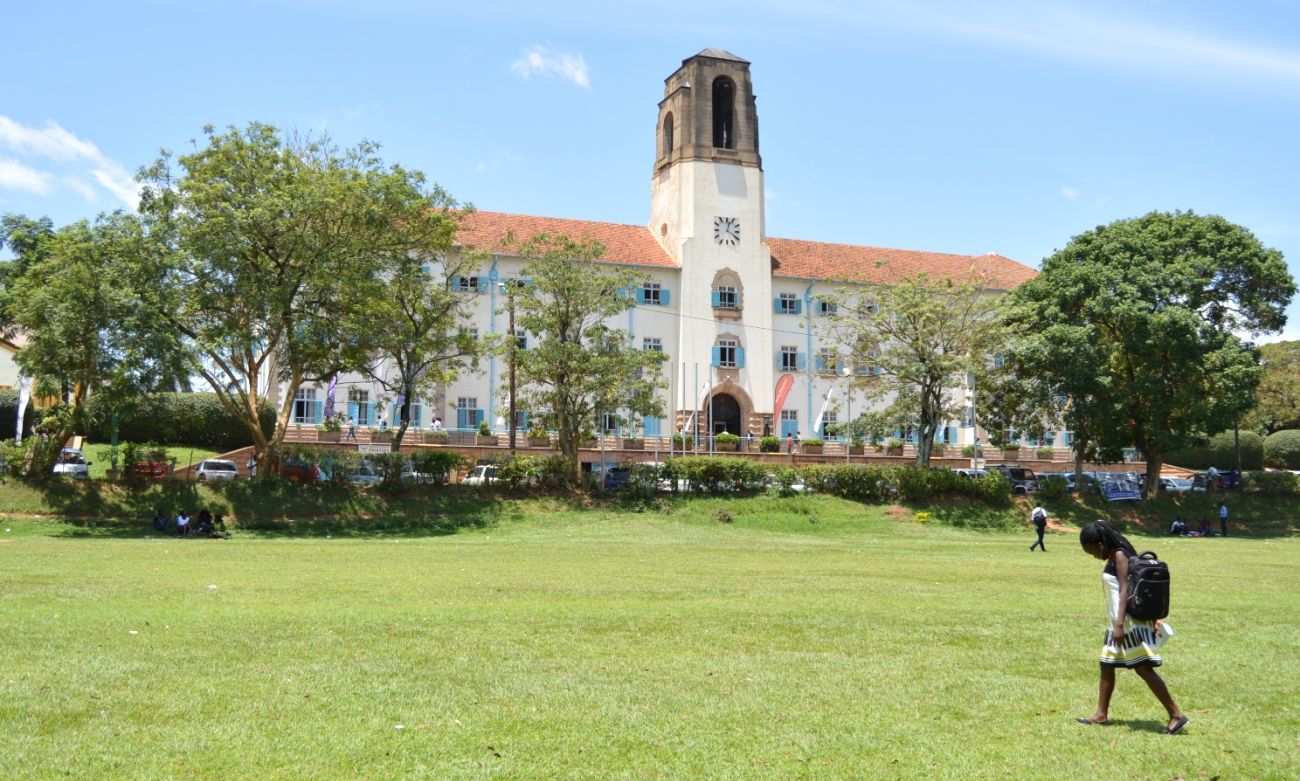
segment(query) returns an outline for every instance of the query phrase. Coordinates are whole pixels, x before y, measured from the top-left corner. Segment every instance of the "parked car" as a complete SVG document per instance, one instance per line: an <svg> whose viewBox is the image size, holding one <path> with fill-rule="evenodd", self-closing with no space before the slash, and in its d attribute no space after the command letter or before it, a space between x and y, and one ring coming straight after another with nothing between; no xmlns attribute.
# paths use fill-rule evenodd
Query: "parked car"
<svg viewBox="0 0 1300 781"><path fill-rule="evenodd" d="M238 470L236 465L233 461L216 459L206 459L200 463L195 474L197 479L201 481L232 481L238 478Z"/></svg>
<svg viewBox="0 0 1300 781"><path fill-rule="evenodd" d="M1030 469L1018 466L1000 465L993 465L991 469L1004 475L1011 483L1014 495L1027 495L1038 490L1038 483L1035 473Z"/></svg>
<svg viewBox="0 0 1300 781"><path fill-rule="evenodd" d="M627 489L630 484L631 472L629 468L625 466L610 467L604 471L603 484L604 491L615 491Z"/></svg>
<svg viewBox="0 0 1300 781"><path fill-rule="evenodd" d="M1072 473L1060 472L1049 472L1047 473L1038 473L1037 478L1040 486L1044 480L1050 477L1059 477L1066 481L1066 491L1071 492L1075 491L1075 483L1072 477Z"/></svg>
<svg viewBox="0 0 1300 781"><path fill-rule="evenodd" d="M496 484L498 480L499 467L490 465L478 465L473 468L470 473L462 482L464 485L479 486Z"/></svg>
<svg viewBox="0 0 1300 781"><path fill-rule="evenodd" d="M138 461L132 467L133 474L139 477L146 477L158 479L165 479L170 475L171 469L170 463L161 461Z"/></svg>
<svg viewBox="0 0 1300 781"><path fill-rule="evenodd" d="M1159 490L1171 493L1186 493L1193 491L1193 481L1187 478L1169 477L1161 477L1159 481Z"/></svg>
<svg viewBox="0 0 1300 781"><path fill-rule="evenodd" d="M987 470L966 468L953 469L957 474L970 479L986 476L990 473Z"/></svg>
<svg viewBox="0 0 1300 781"><path fill-rule="evenodd" d="M64 448L60 453L52 470L52 474L70 477L77 479L89 479L88 468L93 462L87 462L82 451L68 448Z"/></svg>

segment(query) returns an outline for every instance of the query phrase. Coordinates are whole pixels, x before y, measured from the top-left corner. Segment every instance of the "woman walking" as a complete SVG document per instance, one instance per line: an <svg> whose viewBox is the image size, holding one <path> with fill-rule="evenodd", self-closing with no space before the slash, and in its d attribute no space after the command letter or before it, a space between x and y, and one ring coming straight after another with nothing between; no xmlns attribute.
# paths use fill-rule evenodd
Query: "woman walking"
<svg viewBox="0 0 1300 781"><path fill-rule="evenodd" d="M1103 725L1108 724L1108 711L1115 684L1115 669L1132 669L1141 677L1168 712L1169 720L1163 734L1178 734L1189 721L1175 703L1167 687L1154 668L1163 664L1158 651L1172 632L1159 621L1147 621L1134 619L1127 615L1129 560L1137 555L1131 543L1110 524L1099 520L1084 527L1080 534L1081 546L1086 553L1107 562L1102 575L1111 627L1106 633L1100 657L1100 684L1097 711L1090 717L1076 719L1080 724Z"/></svg>

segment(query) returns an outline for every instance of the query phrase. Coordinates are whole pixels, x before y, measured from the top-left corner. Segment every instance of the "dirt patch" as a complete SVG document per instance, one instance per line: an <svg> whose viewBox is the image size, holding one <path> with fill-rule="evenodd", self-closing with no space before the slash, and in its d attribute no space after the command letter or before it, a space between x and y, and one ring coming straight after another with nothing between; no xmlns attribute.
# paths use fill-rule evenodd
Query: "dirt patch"
<svg viewBox="0 0 1300 781"><path fill-rule="evenodd" d="M899 505L891 505L884 511L885 517L896 518L910 518L914 515L912 511Z"/></svg>

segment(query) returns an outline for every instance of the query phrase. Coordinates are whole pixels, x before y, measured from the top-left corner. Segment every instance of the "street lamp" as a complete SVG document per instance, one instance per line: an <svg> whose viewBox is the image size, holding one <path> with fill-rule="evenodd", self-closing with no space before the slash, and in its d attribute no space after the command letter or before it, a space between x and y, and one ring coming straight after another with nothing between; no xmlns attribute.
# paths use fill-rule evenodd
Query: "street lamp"
<svg viewBox="0 0 1300 781"><path fill-rule="evenodd" d="M520 280L506 280L497 282L499 288L507 294L507 304L509 316L509 402L508 441L510 453L512 457L516 454L516 350L518 341L515 331L515 317L514 294Z"/></svg>

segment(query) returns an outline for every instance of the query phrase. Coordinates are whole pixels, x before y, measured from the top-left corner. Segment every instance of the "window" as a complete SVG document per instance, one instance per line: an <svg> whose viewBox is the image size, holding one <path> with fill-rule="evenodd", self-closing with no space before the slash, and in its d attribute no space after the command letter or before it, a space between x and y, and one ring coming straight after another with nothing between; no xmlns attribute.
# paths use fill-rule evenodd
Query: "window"
<svg viewBox="0 0 1300 781"><path fill-rule="evenodd" d="M973 424L974 409L969 406L962 408L961 415L960 426L966 428L971 427Z"/></svg>
<svg viewBox="0 0 1300 781"><path fill-rule="evenodd" d="M666 306L669 302L669 291L663 289L660 283L647 283L637 290L637 303L642 304L656 306Z"/></svg>
<svg viewBox="0 0 1300 781"><path fill-rule="evenodd" d="M795 294L789 293L781 293L776 300L775 312L778 314L801 314L801 302Z"/></svg>
<svg viewBox="0 0 1300 781"><path fill-rule="evenodd" d="M464 328L460 329L461 333L468 336L473 340L477 341L479 337L479 331L477 327L472 327L468 328Z"/></svg>
<svg viewBox="0 0 1300 781"><path fill-rule="evenodd" d="M857 314L859 320L866 320L878 313L878 304L867 302L869 303L863 303L859 308Z"/></svg>
<svg viewBox="0 0 1300 781"><path fill-rule="evenodd" d="M417 397L411 406L411 419L409 425L417 428L422 425L423 415L423 406L421 402ZM403 403L394 403L391 416L392 424L395 427L400 426L402 422L402 417Z"/></svg>
<svg viewBox="0 0 1300 781"><path fill-rule="evenodd" d="M663 347L661 339L657 338L643 338L643 350L651 350L659 352L663 352Z"/></svg>
<svg viewBox="0 0 1300 781"><path fill-rule="evenodd" d="M348 390L348 415L360 426L369 426L374 422L373 407L370 400L368 391L353 387Z"/></svg>
<svg viewBox="0 0 1300 781"><path fill-rule="evenodd" d="M817 364L817 369L819 373L828 374L837 374L839 365L838 358L836 352L833 348L822 348L819 353Z"/></svg>
<svg viewBox="0 0 1300 781"><path fill-rule="evenodd" d="M801 370L800 363L798 359L798 348L790 346L782 346L780 349L780 370L784 372L795 372Z"/></svg>
<svg viewBox="0 0 1300 781"><path fill-rule="evenodd" d="M738 365L738 342L731 340L720 340L715 350L717 351L717 358L716 365L723 368L736 368Z"/></svg>
<svg viewBox="0 0 1300 781"><path fill-rule="evenodd" d="M464 429L475 429L483 419L483 411L477 408L477 397L459 397L456 404L457 414L457 428Z"/></svg>
<svg viewBox="0 0 1300 781"><path fill-rule="evenodd" d="M824 317L833 316L837 313L837 304L833 302L823 301L817 301L817 310L819 315Z"/></svg>
<svg viewBox="0 0 1300 781"><path fill-rule="evenodd" d="M671 154L674 149L674 119L672 114L670 112L665 116L663 130L663 152L664 156Z"/></svg>
<svg viewBox="0 0 1300 781"><path fill-rule="evenodd" d="M607 434L610 433L616 433L619 429L619 420L616 414L610 413L603 413L603 432Z"/></svg>
<svg viewBox="0 0 1300 781"><path fill-rule="evenodd" d="M453 289L462 292L479 292L480 288L480 281L478 276L458 276L453 278Z"/></svg>
<svg viewBox="0 0 1300 781"><path fill-rule="evenodd" d="M713 147L728 149L734 149L735 145L734 134L734 106L735 86L731 79L721 76L714 80L712 87L713 138Z"/></svg>
<svg viewBox="0 0 1300 781"><path fill-rule="evenodd" d="M736 287L728 285L724 285L718 287L713 293L713 306L717 308L735 309L738 308L738 297Z"/></svg>
<svg viewBox="0 0 1300 781"><path fill-rule="evenodd" d="M320 406L317 400L317 390L313 388L299 388L295 396L294 407L294 422L298 424L314 424L320 422Z"/></svg>
<svg viewBox="0 0 1300 781"><path fill-rule="evenodd" d="M525 330L521 328L515 328L516 346L518 350L527 350L527 334Z"/></svg>
<svg viewBox="0 0 1300 781"><path fill-rule="evenodd" d="M780 436L783 438L789 435L797 435L799 432L797 410L782 410L780 416Z"/></svg>
<svg viewBox="0 0 1300 781"><path fill-rule="evenodd" d="M837 412L832 411L828 411L824 414L822 433L823 437L826 437L828 431L832 431L838 422Z"/></svg>

